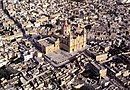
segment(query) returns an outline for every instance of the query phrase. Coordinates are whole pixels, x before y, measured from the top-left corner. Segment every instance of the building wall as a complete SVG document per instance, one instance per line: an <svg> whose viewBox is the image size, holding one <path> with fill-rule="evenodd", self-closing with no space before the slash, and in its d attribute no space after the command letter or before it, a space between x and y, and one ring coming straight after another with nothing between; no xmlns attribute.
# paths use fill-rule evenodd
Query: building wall
<svg viewBox="0 0 130 90"><path fill-rule="evenodd" d="M84 46L84 36L83 35L81 36L78 35L75 39L71 39L70 42L70 48L69 52L77 51L78 50L83 48Z"/></svg>
<svg viewBox="0 0 130 90"><path fill-rule="evenodd" d="M69 51L69 46L63 43L60 43L60 48L66 51Z"/></svg>
<svg viewBox="0 0 130 90"><path fill-rule="evenodd" d="M59 38L55 43L54 47L54 51L56 51L60 49L60 43Z"/></svg>
<svg viewBox="0 0 130 90"><path fill-rule="evenodd" d="M69 51L69 40L67 36L67 38L63 37L61 37L60 40L60 48L66 51Z"/></svg>
<svg viewBox="0 0 130 90"><path fill-rule="evenodd" d="M66 20L65 23L63 27L62 34L65 35L69 35L71 30L71 25L68 24Z"/></svg>
<svg viewBox="0 0 130 90"><path fill-rule="evenodd" d="M54 47L55 49L54 44L50 45L45 47L45 52L46 54L54 52Z"/></svg>
<svg viewBox="0 0 130 90"><path fill-rule="evenodd" d="M65 50L71 53L72 52L79 50L86 46L86 34L85 31L83 35L78 35L77 37L73 38L73 36L71 34L67 37L69 38L62 38L59 40L61 40L60 44L60 48Z"/></svg>
<svg viewBox="0 0 130 90"><path fill-rule="evenodd" d="M57 41L53 44L51 44L47 46L43 46L45 54L51 53L55 52L60 49L60 43L58 38Z"/></svg>
<svg viewBox="0 0 130 90"><path fill-rule="evenodd" d="M107 53L103 53L105 54L97 55L96 57L96 61L97 61L101 62L106 60L107 58Z"/></svg>
<svg viewBox="0 0 130 90"><path fill-rule="evenodd" d="M101 69L99 73L100 73L100 77L101 77L105 78L107 75L107 69Z"/></svg>

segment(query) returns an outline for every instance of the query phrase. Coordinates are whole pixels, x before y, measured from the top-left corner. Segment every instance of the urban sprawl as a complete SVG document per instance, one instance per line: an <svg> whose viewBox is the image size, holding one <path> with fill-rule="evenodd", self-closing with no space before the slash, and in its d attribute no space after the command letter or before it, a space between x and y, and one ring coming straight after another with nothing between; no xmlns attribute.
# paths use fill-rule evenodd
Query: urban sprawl
<svg viewBox="0 0 130 90"><path fill-rule="evenodd" d="M0 90L130 90L130 0L0 0Z"/></svg>

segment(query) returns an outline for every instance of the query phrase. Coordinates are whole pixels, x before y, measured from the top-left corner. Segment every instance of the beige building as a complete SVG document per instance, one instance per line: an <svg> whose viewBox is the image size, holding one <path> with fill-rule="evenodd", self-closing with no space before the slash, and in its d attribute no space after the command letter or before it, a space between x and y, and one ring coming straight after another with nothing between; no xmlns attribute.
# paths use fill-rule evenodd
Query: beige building
<svg viewBox="0 0 130 90"><path fill-rule="evenodd" d="M60 34L58 35L54 35L51 37L47 37L49 38L42 39L37 42L41 43L39 44L42 45L43 50L42 50L45 54L52 53L60 49L62 49L66 51L71 53L72 52L80 50L86 46L86 30L85 30L79 26L81 26L82 25L78 25L74 28L76 28L75 31L72 29L73 25L67 23L67 21L65 21L64 24L63 28Z"/></svg>
<svg viewBox="0 0 130 90"><path fill-rule="evenodd" d="M107 57L107 53L103 53L105 54L97 55L96 56L96 61L101 62L102 62L106 60L108 56Z"/></svg>
<svg viewBox="0 0 130 90"><path fill-rule="evenodd" d="M42 39L38 41L40 45L42 45L43 50L42 50L45 54L52 53L60 49L59 44L60 46L60 43L59 38L58 38L54 36L50 37L48 37L44 39Z"/></svg>
<svg viewBox="0 0 130 90"><path fill-rule="evenodd" d="M72 25L68 24L67 23L66 21L62 31L62 35L60 37L60 48L67 51L71 53L72 52L79 50L80 50L84 47L86 46L86 30L85 30L81 28L80 29L80 25L77 26L75 31L72 30Z"/></svg>

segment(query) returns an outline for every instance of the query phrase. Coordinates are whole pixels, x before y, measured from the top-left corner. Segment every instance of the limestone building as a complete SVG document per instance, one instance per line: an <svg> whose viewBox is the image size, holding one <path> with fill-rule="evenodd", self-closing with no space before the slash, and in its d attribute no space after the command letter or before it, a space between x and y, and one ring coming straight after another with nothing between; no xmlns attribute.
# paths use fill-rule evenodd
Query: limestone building
<svg viewBox="0 0 130 90"><path fill-rule="evenodd" d="M63 27L62 34L60 37L60 48L67 51L71 53L72 52L79 50L80 50L86 46L86 30L85 30L80 27L82 25L76 24L78 25L73 25L66 22L68 21L65 21L65 23Z"/></svg>
<svg viewBox="0 0 130 90"><path fill-rule="evenodd" d="M40 45L41 45L43 50L42 50L45 54L52 53L60 49L59 44L60 46L60 43L59 38L58 38L54 36L50 37L48 37L44 39L42 39L38 41Z"/></svg>
<svg viewBox="0 0 130 90"><path fill-rule="evenodd" d="M63 29L62 29L60 34L56 35L53 34L53 35L44 39L42 39L38 41L41 46L43 50L42 51L46 54L55 52L59 50L60 49L64 50L71 53L76 51L80 50L86 46L86 30L80 27L82 25L78 24L75 24L77 25L69 24L66 20L63 25Z"/></svg>

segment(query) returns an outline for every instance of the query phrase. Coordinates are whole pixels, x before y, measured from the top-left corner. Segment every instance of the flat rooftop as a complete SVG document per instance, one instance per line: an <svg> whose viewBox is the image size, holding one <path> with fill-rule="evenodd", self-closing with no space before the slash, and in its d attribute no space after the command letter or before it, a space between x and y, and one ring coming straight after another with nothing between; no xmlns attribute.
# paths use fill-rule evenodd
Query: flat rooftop
<svg viewBox="0 0 130 90"><path fill-rule="evenodd" d="M38 40L39 43L44 46L48 46L54 44L57 40L57 38L53 37L46 37L48 38Z"/></svg>

